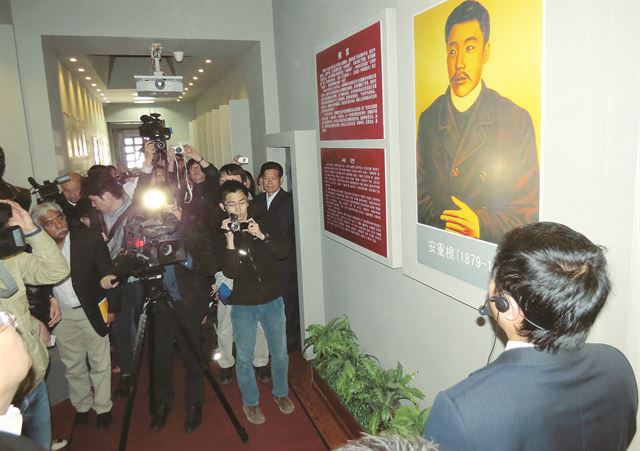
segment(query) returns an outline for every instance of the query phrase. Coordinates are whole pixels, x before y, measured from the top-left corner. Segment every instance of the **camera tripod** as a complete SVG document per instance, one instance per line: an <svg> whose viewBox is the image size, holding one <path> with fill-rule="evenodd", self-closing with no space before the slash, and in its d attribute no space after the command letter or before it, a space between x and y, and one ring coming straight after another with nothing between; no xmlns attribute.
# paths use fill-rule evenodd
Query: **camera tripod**
<svg viewBox="0 0 640 451"><path fill-rule="evenodd" d="M138 275L143 285L144 293L144 301L137 332L134 350L133 370L131 376L131 389L128 395L119 444L119 451L125 451L127 442L134 402L137 390L139 372L147 325L152 338L149 343L149 356L151 363L149 371L149 397L149 408L154 411L154 359L155 353L153 336L155 332L154 317L156 304L162 302L167 308L177 327L178 332L186 342L189 349L193 354L201 370L220 401L242 442L246 443L249 437L234 413L224 394L221 390L210 369L206 359L202 358L198 347L187 329L176 312L168 294L162 284L162 269Z"/></svg>

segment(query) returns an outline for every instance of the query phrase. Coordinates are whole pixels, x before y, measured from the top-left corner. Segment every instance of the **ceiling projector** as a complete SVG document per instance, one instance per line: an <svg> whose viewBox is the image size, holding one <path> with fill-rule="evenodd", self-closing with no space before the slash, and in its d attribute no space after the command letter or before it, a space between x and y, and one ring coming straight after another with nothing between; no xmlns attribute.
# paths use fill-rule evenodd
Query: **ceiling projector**
<svg viewBox="0 0 640 451"><path fill-rule="evenodd" d="M177 97L182 94L183 89L182 76L147 75L136 75L134 77L136 81L136 88L139 96L152 97Z"/></svg>
<svg viewBox="0 0 640 451"><path fill-rule="evenodd" d="M154 75L135 75L134 78L136 81L136 89L139 96L144 97L176 97L180 96L183 90L182 76L167 76L161 71L160 66L162 51L162 46L158 43L153 43L151 47L151 58L154 71Z"/></svg>

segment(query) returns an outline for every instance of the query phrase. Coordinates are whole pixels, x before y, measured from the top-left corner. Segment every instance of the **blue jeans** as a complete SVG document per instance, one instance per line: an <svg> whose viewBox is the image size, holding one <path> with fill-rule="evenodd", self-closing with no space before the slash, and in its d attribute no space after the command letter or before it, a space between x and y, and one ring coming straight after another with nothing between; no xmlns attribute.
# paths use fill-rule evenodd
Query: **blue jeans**
<svg viewBox="0 0 640 451"><path fill-rule="evenodd" d="M288 396L288 359L285 328L285 318L283 297L278 298L265 304L255 305L233 305L231 313L234 340L236 345L236 373L243 400L244 406L257 406L259 402L259 395L253 365L253 356L256 339L257 322L261 323L264 330L271 356L272 382L272 395L279 397Z"/></svg>
<svg viewBox="0 0 640 451"><path fill-rule="evenodd" d="M22 435L27 437L42 447L47 450L51 448L51 423L50 408L48 394L45 382L42 381L21 401L17 407L19 408L23 417Z"/></svg>

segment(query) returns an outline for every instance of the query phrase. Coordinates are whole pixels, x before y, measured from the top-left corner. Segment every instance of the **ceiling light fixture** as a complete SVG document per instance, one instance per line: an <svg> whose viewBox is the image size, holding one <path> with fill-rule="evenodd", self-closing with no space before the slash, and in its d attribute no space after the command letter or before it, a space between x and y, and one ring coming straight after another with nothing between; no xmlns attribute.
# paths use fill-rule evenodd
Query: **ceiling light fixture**
<svg viewBox="0 0 640 451"><path fill-rule="evenodd" d="M101 92L101 89L98 88L96 91L99 92Z"/></svg>
<svg viewBox="0 0 640 451"><path fill-rule="evenodd" d="M85 69L83 68L78 68L78 71L81 72L85 72Z"/></svg>
<svg viewBox="0 0 640 451"><path fill-rule="evenodd" d="M186 87L185 86L185 91L188 91L190 89Z"/></svg>
<svg viewBox="0 0 640 451"><path fill-rule="evenodd" d="M206 63L208 64L212 62L212 60L210 59L206 59L205 62Z"/></svg>
<svg viewBox="0 0 640 451"><path fill-rule="evenodd" d="M137 104L151 104L155 102L152 100L134 100L134 103Z"/></svg>
<svg viewBox="0 0 640 451"><path fill-rule="evenodd" d="M189 86L194 86L193 82L189 82Z"/></svg>
<svg viewBox="0 0 640 451"><path fill-rule="evenodd" d="M199 67L198 72L203 73L204 71L204 69L200 68Z"/></svg>
<svg viewBox="0 0 640 451"><path fill-rule="evenodd" d="M91 80L91 77L88 76L84 78L87 80Z"/></svg>
<svg viewBox="0 0 640 451"><path fill-rule="evenodd" d="M96 87L98 85L96 83L92 83L91 85L92 87Z"/></svg>
<svg viewBox="0 0 640 451"><path fill-rule="evenodd" d="M193 76L193 80L198 80L198 77L197 76Z"/></svg>
<svg viewBox="0 0 640 451"><path fill-rule="evenodd" d="M73 57L72 57L68 59L70 60L68 61L73 62L77 62L77 58Z"/></svg>
<svg viewBox="0 0 640 451"><path fill-rule="evenodd" d="M178 98L177 101L178 102L182 101Z"/></svg>

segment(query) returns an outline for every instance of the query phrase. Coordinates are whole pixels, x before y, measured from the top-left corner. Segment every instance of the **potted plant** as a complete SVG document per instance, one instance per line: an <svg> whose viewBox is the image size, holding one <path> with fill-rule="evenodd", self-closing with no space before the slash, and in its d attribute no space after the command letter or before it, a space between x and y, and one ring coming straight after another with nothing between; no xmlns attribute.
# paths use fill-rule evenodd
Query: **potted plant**
<svg viewBox="0 0 640 451"><path fill-rule="evenodd" d="M405 374L402 365L398 362L396 368L384 369L376 357L363 353L358 346L356 334L351 329L347 318L343 316L332 320L326 325L312 325L307 328L309 334L305 342L305 350L312 347L316 355L314 366L317 375L332 389L339 400L348 409L362 429L371 434L377 434L390 428L405 435L421 435L420 424L424 426L429 410L419 411L418 402L425 397L422 392L409 385L416 373ZM400 401L408 401L410 405L402 406ZM399 411L400 415L397 421L394 420ZM317 382L321 388L323 383Z"/></svg>

